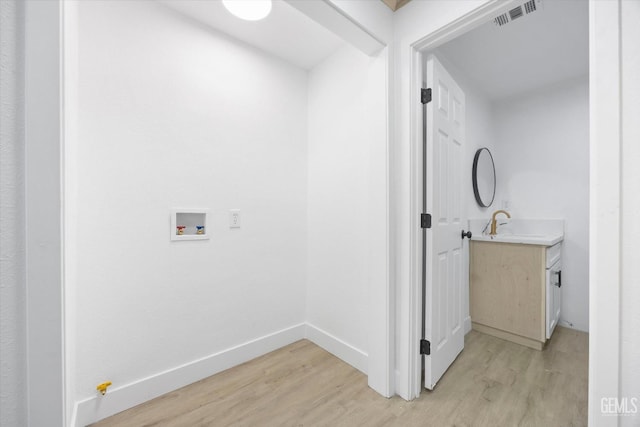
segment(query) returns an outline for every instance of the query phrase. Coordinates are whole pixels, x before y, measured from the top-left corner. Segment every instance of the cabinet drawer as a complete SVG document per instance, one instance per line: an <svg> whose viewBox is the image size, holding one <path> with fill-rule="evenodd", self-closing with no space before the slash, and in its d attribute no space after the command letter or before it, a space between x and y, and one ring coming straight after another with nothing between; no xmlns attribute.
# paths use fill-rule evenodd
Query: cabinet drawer
<svg viewBox="0 0 640 427"><path fill-rule="evenodd" d="M546 249L546 268L549 268L559 260L561 256L561 253L562 243L560 242Z"/></svg>

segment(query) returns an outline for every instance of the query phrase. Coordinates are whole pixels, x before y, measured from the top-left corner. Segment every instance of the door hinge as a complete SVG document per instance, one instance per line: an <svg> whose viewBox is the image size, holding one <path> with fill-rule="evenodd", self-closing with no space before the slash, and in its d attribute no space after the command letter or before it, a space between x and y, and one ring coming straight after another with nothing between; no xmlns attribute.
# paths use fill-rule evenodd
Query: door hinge
<svg viewBox="0 0 640 427"><path fill-rule="evenodd" d="M421 103L424 104L431 102L432 98L432 90L431 88L423 89L425 88L421 89Z"/></svg>
<svg viewBox="0 0 640 427"><path fill-rule="evenodd" d="M431 351L430 350L430 341L426 340L427 339L422 339L420 342L420 354L423 355L430 355Z"/></svg>
<svg viewBox="0 0 640 427"><path fill-rule="evenodd" d="M432 221L431 218L431 214L426 213L422 213L424 214L421 214L421 228L426 229L431 228Z"/></svg>

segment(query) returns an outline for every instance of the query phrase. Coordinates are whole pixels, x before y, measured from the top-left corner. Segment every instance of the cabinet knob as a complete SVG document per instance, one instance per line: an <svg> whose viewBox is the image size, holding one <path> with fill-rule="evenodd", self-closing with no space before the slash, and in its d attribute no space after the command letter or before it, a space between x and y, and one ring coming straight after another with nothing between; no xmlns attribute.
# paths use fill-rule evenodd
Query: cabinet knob
<svg viewBox="0 0 640 427"><path fill-rule="evenodd" d="M461 238L464 239L466 237L470 239L471 239L472 235L472 232L470 231L465 232L463 229L461 233Z"/></svg>

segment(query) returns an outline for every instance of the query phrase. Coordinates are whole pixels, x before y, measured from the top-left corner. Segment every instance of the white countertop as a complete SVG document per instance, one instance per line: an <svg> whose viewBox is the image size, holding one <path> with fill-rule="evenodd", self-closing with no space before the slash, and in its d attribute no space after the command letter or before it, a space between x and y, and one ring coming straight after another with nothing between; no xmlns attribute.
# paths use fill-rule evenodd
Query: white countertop
<svg viewBox="0 0 640 427"><path fill-rule="evenodd" d="M499 219L498 234L494 236L483 234L483 231L488 232L488 219L473 219L469 220L469 229L473 232L471 240L478 241L523 244L549 246L553 246L564 239L564 221L560 219L508 219L501 217Z"/></svg>
<svg viewBox="0 0 640 427"><path fill-rule="evenodd" d="M474 234L470 240L478 241L524 244L548 246L552 246L563 240L563 234L528 235L520 235L516 234L508 235L498 235L492 236L479 234L481 235Z"/></svg>

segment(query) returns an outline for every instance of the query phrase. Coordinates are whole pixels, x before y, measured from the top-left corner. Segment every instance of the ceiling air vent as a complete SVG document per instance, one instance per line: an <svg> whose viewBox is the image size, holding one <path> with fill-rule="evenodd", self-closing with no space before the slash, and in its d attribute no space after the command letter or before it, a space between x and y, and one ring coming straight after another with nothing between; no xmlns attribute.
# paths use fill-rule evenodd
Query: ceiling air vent
<svg viewBox="0 0 640 427"><path fill-rule="evenodd" d="M530 0L525 3L524 6L526 13L527 14L529 14L535 11L536 11L536 4L535 0Z"/></svg>
<svg viewBox="0 0 640 427"><path fill-rule="evenodd" d="M494 19L495 25L499 26L503 26L509 23L514 20L530 14L540 9L542 4L542 0L528 0L520 6L511 9L507 12L500 15Z"/></svg>
<svg viewBox="0 0 640 427"><path fill-rule="evenodd" d="M523 16L524 14L522 9L523 8L519 6L509 11L509 15L512 21Z"/></svg>
<svg viewBox="0 0 640 427"><path fill-rule="evenodd" d="M496 25L501 26L507 24L509 21L508 15L505 13L495 18L495 20L494 21Z"/></svg>

